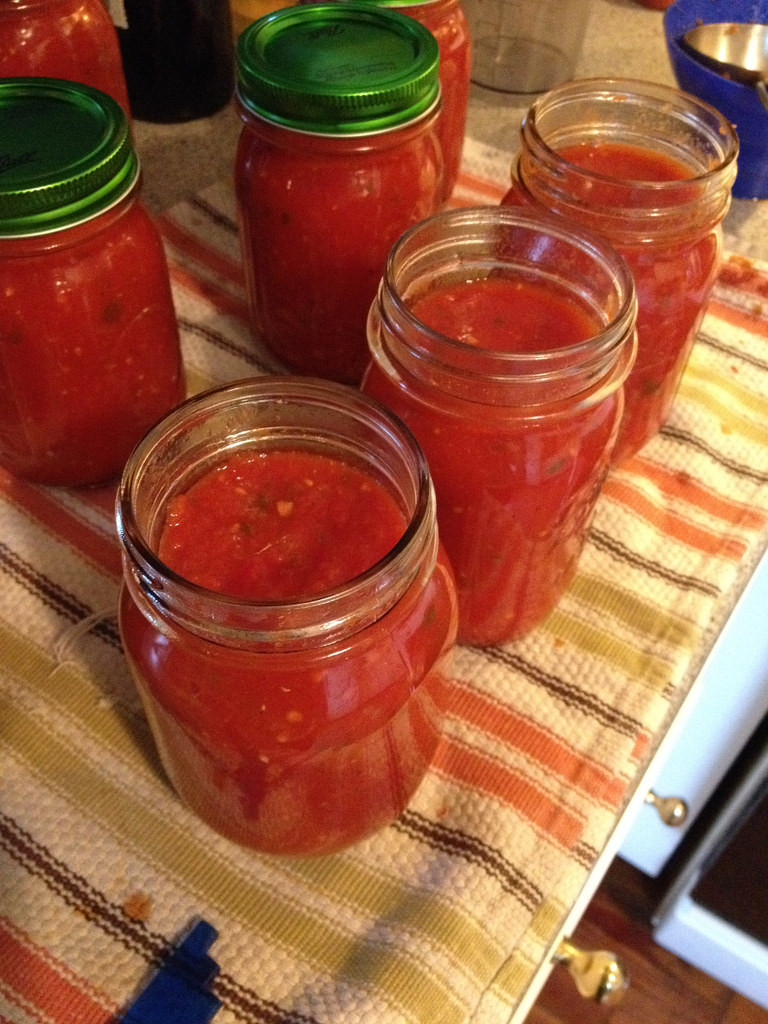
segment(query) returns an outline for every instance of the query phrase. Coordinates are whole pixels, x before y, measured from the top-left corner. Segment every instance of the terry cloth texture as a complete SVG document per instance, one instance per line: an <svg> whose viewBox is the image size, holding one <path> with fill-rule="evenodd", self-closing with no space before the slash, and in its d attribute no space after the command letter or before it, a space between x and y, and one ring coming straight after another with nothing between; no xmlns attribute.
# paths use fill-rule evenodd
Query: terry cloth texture
<svg viewBox="0 0 768 1024"><path fill-rule="evenodd" d="M216 1024L503 1024L510 1018L605 845L646 764L690 687L694 671L768 536L768 268L728 255L668 424L641 454L607 480L576 580L546 623L522 641L499 649L458 649L456 699L435 763L406 811L392 826L342 854L315 860L283 860L254 855L211 832L181 805L163 776L120 646L115 615L121 567L113 522L114 487L77 491L27 486L0 472L0 1016L12 1023L104 1024L136 995L165 951L199 915L220 931L211 953L222 969L212 988L222 1003ZM271 370L247 326L232 195L229 184L212 188L162 217L191 391ZM453 205L496 203L503 191L494 156L471 144Z"/></svg>

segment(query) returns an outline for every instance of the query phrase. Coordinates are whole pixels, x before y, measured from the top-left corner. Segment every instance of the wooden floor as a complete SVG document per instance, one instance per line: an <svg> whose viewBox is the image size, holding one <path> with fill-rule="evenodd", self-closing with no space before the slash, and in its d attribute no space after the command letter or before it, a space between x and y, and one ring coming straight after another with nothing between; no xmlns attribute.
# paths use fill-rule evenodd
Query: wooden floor
<svg viewBox="0 0 768 1024"><path fill-rule="evenodd" d="M573 937L577 946L587 949L609 949L624 961L631 979L630 986L619 1005L604 1008L582 1000L564 969L556 967L525 1024L768 1024L768 1012L653 943L648 921L650 910L658 902L654 882L619 859L610 870Z"/></svg>

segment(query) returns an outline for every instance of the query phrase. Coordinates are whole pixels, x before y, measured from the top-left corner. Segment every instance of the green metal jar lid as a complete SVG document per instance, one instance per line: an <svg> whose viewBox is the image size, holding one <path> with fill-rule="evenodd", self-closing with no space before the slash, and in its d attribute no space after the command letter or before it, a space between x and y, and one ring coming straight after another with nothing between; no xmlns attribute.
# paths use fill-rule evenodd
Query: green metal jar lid
<svg viewBox="0 0 768 1024"><path fill-rule="evenodd" d="M59 230L90 219L113 205L130 190L138 175L138 161L132 145L128 123L122 108L111 98L98 90L82 84L52 78L0 78L0 236L28 236Z"/></svg>
<svg viewBox="0 0 768 1024"><path fill-rule="evenodd" d="M434 106L439 96L439 47L433 35L420 23L404 15L365 3L325 3L291 7L269 14L248 26L238 39L237 56L238 97L244 108L260 117L297 130L322 134L350 135L384 131L408 123Z"/></svg>

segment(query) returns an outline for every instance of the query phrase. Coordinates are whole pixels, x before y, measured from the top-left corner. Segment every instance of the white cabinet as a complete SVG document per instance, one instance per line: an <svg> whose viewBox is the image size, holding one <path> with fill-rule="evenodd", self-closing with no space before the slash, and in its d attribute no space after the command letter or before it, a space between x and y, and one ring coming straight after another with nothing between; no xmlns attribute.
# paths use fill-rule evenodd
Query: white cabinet
<svg viewBox="0 0 768 1024"><path fill-rule="evenodd" d="M749 580L710 653L653 767L652 789L658 797L681 797L689 809L684 825L674 827L664 824L656 809L649 803L641 807L619 850L620 856L651 876L658 875L758 723L768 711L768 551Z"/></svg>
<svg viewBox="0 0 768 1024"><path fill-rule="evenodd" d="M697 897L696 887L741 825L755 796L765 791L768 774L768 745L766 741L768 705L768 552L749 581L703 667L674 726L675 736L667 736L661 756L654 763L650 778L656 795L682 797L690 812L683 827L665 826L653 805L642 806L620 848L620 855L650 876L659 875L750 738L747 769L740 758L735 794L732 772L726 787L731 795L724 800L722 788L718 794L716 814L708 813L700 819L705 828L697 828L665 874L666 892L654 916L654 939L662 946L768 1009L768 944L710 910ZM761 870L738 869L739 884L765 886ZM753 898L764 902L763 888ZM764 849L763 835L754 840ZM732 918L734 907L722 912Z"/></svg>
<svg viewBox="0 0 768 1024"><path fill-rule="evenodd" d="M729 776L726 791L718 794L717 814L707 816L705 828L696 830L695 842L686 844L685 855L668 881L667 891L654 916L654 938L658 943L768 1010L768 894L764 885L768 865L768 719L764 719L733 775Z"/></svg>

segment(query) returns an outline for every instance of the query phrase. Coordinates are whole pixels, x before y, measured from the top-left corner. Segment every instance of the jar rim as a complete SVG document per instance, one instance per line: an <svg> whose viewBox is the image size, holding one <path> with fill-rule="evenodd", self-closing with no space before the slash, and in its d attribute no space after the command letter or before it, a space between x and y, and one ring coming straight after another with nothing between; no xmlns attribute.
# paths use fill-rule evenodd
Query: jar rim
<svg viewBox="0 0 768 1024"><path fill-rule="evenodd" d="M669 113L687 121L694 117L707 119L712 124L702 123L702 127L712 139L720 140L723 154L719 162L703 171L700 178L711 177L732 164L738 152L738 138L732 125L722 113L709 103L676 87L640 79L613 77L595 77L570 80L554 87L535 99L524 116L522 126L529 124L536 126L543 111L588 97L597 98L604 102L616 101L625 103L634 97L659 104ZM662 189L676 183L638 180L644 184ZM611 176L594 171L586 171L591 174L611 180ZM546 141L540 136L544 146Z"/></svg>
<svg viewBox="0 0 768 1024"><path fill-rule="evenodd" d="M530 190L529 179L551 194L571 215L592 214L601 220L618 215L633 231L667 223L670 231L684 231L687 222L719 221L728 209L731 186L735 178L739 142L733 126L715 107L693 95L672 86L637 79L608 77L576 79L556 86L533 101L521 123L520 134L523 147L517 163L520 182ZM681 161L692 172L690 176L669 180L627 179L584 167L562 156L560 146L598 139L600 130L610 129L612 142L648 147L655 141L661 151ZM643 108L644 114L635 127L620 117L600 121L596 112L598 106L616 114ZM669 126L675 124L691 140L684 153L682 143L671 137ZM589 101L589 111L568 119L567 112ZM650 110L665 122L665 130L649 125ZM541 183L536 176L536 164L541 166L548 179ZM694 139L701 152L694 150Z"/></svg>
<svg viewBox="0 0 768 1024"><path fill-rule="evenodd" d="M115 517L124 556L138 575L143 592L157 608L193 632L212 632L219 643L274 649L275 644L287 644L292 650L305 644L329 643L359 630L387 612L424 566L435 516L433 487L425 456L409 428L379 402L349 386L313 378L272 375L241 380L204 391L186 400L148 431L129 456L116 494ZM301 423L290 427L286 413L301 404L319 414L334 405L351 424L366 424L390 450L401 453L410 478L405 530L394 546L371 567L343 584L309 597L269 601L231 596L193 583L163 563L155 549L162 509L172 495L186 489L203 471L232 452L253 449L255 432L267 430L266 419L273 415L273 443L289 447L339 443L342 436L328 424L325 436L311 435ZM181 477L168 473L151 500L151 507L137 509L137 493L151 481L153 461L169 451L180 461L188 430L202 429L192 464ZM217 433L206 439L202 428L205 416L231 413L232 431L226 436ZM345 446L349 456L376 455L358 443ZM262 426L246 427L237 414L246 417L265 416ZM206 627L195 621L201 606L205 607ZM384 465L375 465L375 471L382 480L387 474ZM377 608L365 609L371 596L376 596Z"/></svg>
<svg viewBox="0 0 768 1024"><path fill-rule="evenodd" d="M626 263L612 245L600 236L545 211L500 206L453 209L436 214L405 231L390 251L369 322L372 336L376 334L375 321L380 317L386 321L388 337L402 339L407 331L409 369L420 376L436 368L446 386L453 373L456 386L471 402L504 406L510 401L510 388L515 388L515 402L524 405L556 405L552 391L541 400L541 389L556 383L558 399L572 400L574 395L582 393L584 400L596 400L599 389L618 386L627 374L634 356L634 332L637 314L637 299L633 277ZM507 230L564 243L595 266L602 265L615 292L615 308L598 333L571 345L534 352L520 352L480 348L455 339L423 323L412 311L400 285L401 269L397 261L404 260L408 269L413 270L418 259L436 257L441 249L455 254L453 268L465 271L472 263L472 252L461 243L477 233L491 229ZM427 235L427 240L419 253L420 239ZM628 361L627 337L632 339Z"/></svg>

